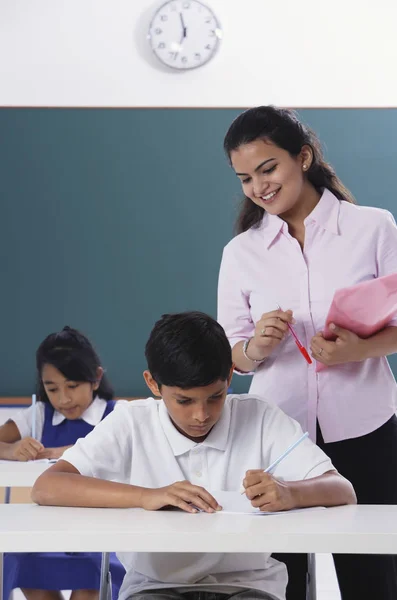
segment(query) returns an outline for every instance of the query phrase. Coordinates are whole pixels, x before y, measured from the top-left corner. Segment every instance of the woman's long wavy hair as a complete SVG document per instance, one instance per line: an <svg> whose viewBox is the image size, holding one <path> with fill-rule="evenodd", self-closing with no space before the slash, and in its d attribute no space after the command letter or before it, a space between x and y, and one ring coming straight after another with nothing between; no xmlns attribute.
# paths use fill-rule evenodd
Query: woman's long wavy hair
<svg viewBox="0 0 397 600"><path fill-rule="evenodd" d="M310 146L313 153L313 159L309 169L305 175L309 181L320 194L324 188L328 189L340 200L355 203L354 197L337 176L332 166L325 160L319 139L314 132L300 121L294 111L270 106L261 106L244 111L234 120L226 134L224 141L224 149L230 163L231 161L231 153L241 146L259 139L267 140L288 152L292 157L297 157L304 145ZM253 227L257 227L263 218L264 209L253 203L248 197L244 197L236 224L236 232L241 233Z"/></svg>

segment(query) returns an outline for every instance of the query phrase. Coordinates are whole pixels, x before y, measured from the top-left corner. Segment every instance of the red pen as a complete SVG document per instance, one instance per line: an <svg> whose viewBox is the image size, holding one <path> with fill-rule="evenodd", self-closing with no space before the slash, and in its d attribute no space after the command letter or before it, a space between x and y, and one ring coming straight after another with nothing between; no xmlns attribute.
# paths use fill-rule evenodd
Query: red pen
<svg viewBox="0 0 397 600"><path fill-rule="evenodd" d="M313 363L306 349L302 344L299 339L291 325L287 322L287 327L288 325L289 330L293 336L296 344L300 352L305 359L309 365ZM282 310L280 306L278 305L279 310Z"/></svg>

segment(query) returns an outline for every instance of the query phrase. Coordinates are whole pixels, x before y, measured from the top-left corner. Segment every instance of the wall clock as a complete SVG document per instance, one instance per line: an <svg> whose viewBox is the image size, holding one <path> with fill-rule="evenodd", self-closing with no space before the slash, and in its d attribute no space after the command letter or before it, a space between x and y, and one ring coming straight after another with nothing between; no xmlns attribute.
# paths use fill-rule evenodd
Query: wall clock
<svg viewBox="0 0 397 600"><path fill-rule="evenodd" d="M222 35L220 24L213 11L199 0L168 0L155 13L150 24L148 37L153 51L157 58L164 64L174 69L185 70L196 68L202 66L212 59L218 49Z"/></svg>

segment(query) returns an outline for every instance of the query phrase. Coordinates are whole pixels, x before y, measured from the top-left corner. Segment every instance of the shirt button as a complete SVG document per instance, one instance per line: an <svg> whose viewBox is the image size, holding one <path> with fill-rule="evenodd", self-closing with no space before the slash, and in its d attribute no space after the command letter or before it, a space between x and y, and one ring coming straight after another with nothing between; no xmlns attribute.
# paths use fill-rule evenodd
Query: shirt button
<svg viewBox="0 0 397 600"><path fill-rule="evenodd" d="M201 477L202 476L202 472L200 471L196 471L195 475L198 477Z"/></svg>

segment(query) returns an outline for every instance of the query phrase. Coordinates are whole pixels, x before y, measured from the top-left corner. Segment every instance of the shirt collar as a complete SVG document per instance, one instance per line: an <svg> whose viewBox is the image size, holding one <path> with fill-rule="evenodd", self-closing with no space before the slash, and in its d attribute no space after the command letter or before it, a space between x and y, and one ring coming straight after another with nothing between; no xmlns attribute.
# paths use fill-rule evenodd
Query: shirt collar
<svg viewBox="0 0 397 600"><path fill-rule="evenodd" d="M265 240L266 246L269 249L272 244L276 241L286 224L280 217L266 213L265 213L260 224L260 228L263 234Z"/></svg>
<svg viewBox="0 0 397 600"><path fill-rule="evenodd" d="M204 441L199 444L188 438L179 432L171 421L169 414L163 401L160 401L159 412L160 423L173 451L174 456L178 456L190 451L195 447L199 445L225 451L227 442L230 425L230 406L227 398L220 418Z"/></svg>
<svg viewBox="0 0 397 600"><path fill-rule="evenodd" d="M315 222L320 227L336 235L339 235L338 221L340 209L340 200L338 200L334 194L327 189L324 189L323 193L317 205L304 221L305 225L310 222Z"/></svg>
<svg viewBox="0 0 397 600"><path fill-rule="evenodd" d="M338 222L340 207L340 201L328 189L324 189L321 197L317 205L304 221L305 226L311 222L315 222L319 226L337 235L339 234ZM269 248L276 240L280 234L287 226L285 222L278 216L265 213L260 226L264 236L267 248Z"/></svg>
<svg viewBox="0 0 397 600"><path fill-rule="evenodd" d="M81 416L80 418L90 425L95 426L100 422L102 418L107 404L106 400L96 397L86 410ZM63 414L56 410L54 410L52 421L52 425L54 426L58 425L63 422L66 418Z"/></svg>

